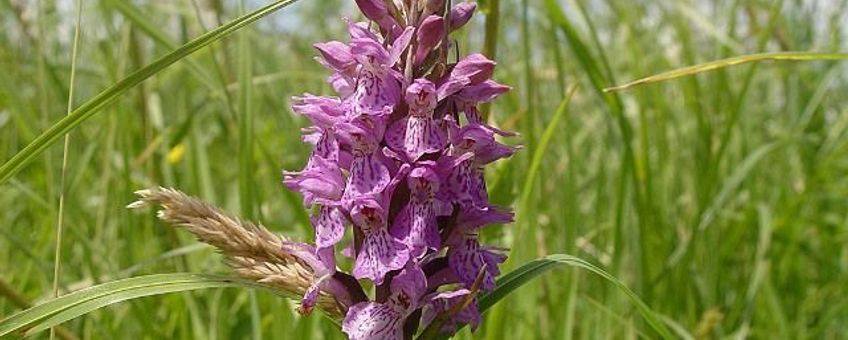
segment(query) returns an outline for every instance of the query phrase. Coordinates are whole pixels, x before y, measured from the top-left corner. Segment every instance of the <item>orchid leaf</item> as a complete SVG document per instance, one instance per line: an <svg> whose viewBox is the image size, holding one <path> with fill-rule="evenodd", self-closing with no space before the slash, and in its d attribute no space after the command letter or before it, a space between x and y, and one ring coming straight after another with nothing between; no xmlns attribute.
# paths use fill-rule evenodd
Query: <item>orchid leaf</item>
<svg viewBox="0 0 848 340"><path fill-rule="evenodd" d="M651 328L664 338L669 339L674 338L656 313L619 279L597 266L574 256L562 254L555 254L534 260L525 264L500 278L494 291L481 297L479 307L481 313L492 307L504 298L535 278L551 270L565 266L575 267L587 270L603 278L614 285L625 294Z"/></svg>

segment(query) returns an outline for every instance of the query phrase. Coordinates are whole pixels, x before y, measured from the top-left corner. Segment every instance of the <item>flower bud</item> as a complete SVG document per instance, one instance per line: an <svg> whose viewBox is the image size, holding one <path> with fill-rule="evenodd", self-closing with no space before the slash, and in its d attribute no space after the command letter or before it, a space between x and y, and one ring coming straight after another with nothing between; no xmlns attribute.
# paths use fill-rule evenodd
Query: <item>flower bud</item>
<svg viewBox="0 0 848 340"><path fill-rule="evenodd" d="M418 65L422 63L427 56L442 40L444 36L444 20L442 17L435 15L431 15L424 19L418 29L417 36L418 45L415 56L414 64Z"/></svg>
<svg viewBox="0 0 848 340"><path fill-rule="evenodd" d="M451 9L450 16L450 30L453 31L458 29L465 25L469 21L473 15L476 9L476 4L468 2L463 2L456 5Z"/></svg>

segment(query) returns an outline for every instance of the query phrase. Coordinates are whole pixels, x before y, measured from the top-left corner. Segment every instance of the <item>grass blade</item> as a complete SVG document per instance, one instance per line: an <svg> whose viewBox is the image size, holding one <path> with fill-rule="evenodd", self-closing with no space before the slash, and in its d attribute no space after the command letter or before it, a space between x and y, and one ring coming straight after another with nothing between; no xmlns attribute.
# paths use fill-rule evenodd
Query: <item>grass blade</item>
<svg viewBox="0 0 848 340"><path fill-rule="evenodd" d="M782 145L778 142L762 145L757 149L750 153L728 178L724 181L720 190L713 198L710 204L700 217L699 222L694 231L695 234L684 240L680 245L670 256L666 264L666 271L678 264L686 253L689 252L693 242L692 238L709 227L714 221L717 215L742 184L744 180L748 179L752 171L760 162L763 159L773 151Z"/></svg>
<svg viewBox="0 0 848 340"><path fill-rule="evenodd" d="M717 60L692 66L685 67L665 72L626 83L622 85L609 87L604 89L605 92L621 91L635 86L652 83L665 81L715 70L743 64L766 61L796 61L819 60L844 60L848 59L848 53L830 53L808 52L778 52L774 53L765 53L746 55Z"/></svg>
<svg viewBox="0 0 848 340"><path fill-rule="evenodd" d="M119 12L129 21L156 42L168 49L176 49L179 44L170 37L158 26L149 20L147 16L134 4L131 2L119 0L110 0L107 5L114 7ZM188 70L201 80L202 84L208 87L214 97L223 97L222 89L213 86L211 78L204 68L194 60L187 58L186 63Z"/></svg>
<svg viewBox="0 0 848 340"><path fill-rule="evenodd" d="M135 298L147 296L199 289L230 287L255 288L269 288L253 282L222 276L185 273L175 273L173 274L156 274L120 280L102 284L61 296L20 312L0 321L0 337L4 336L17 331L27 330L28 335L51 327L71 319L111 304Z"/></svg>
<svg viewBox="0 0 848 340"><path fill-rule="evenodd" d="M248 219L254 219L255 207L254 201L255 197L253 182L253 142L254 136L252 102L252 70L249 35L247 30L241 32L238 37L238 51L239 111L238 123L239 129L239 172L238 179L241 209L241 215ZM255 292L250 291L248 295L250 303L251 327L251 335L253 340L261 340L263 336L261 324L261 316ZM239 2L240 11L244 10L245 0Z"/></svg>
<svg viewBox="0 0 848 340"><path fill-rule="evenodd" d="M136 85L158 73L169 66L198 50L233 33L241 28L293 3L298 0L281 0L273 3L221 26L183 45L167 55L161 57L152 63L134 72L85 103L37 137L30 143L0 167L0 184L3 184L52 144L56 142L58 138L91 117L106 105L114 101L121 95Z"/></svg>
<svg viewBox="0 0 848 340"><path fill-rule="evenodd" d="M64 137L63 152L61 168L56 234L54 252L53 280L52 291L54 298L59 296L59 287L61 272L61 258L64 228L65 204L66 183L70 137L69 133L65 132ZM77 66L83 3L82 0L78 0L76 20L73 38L70 75L68 97L66 109L66 115L70 115L73 107L75 78ZM56 329L50 328L50 340L55 339L56 333Z"/></svg>
<svg viewBox="0 0 848 340"><path fill-rule="evenodd" d="M483 54L494 61L497 56L497 51L500 17L500 0L488 0L486 6L483 6L487 9L483 12L486 14ZM488 119L491 108L491 103L486 103L481 106L481 111L484 122Z"/></svg>
<svg viewBox="0 0 848 340"><path fill-rule="evenodd" d="M571 88L561 102L561 103L540 139L538 146L533 153L528 173L523 186L521 198L521 211L526 211L527 204L529 204L530 198L532 191L532 186L537 176L550 142L559 125L560 121L567 111L572 98L578 86L574 84Z"/></svg>

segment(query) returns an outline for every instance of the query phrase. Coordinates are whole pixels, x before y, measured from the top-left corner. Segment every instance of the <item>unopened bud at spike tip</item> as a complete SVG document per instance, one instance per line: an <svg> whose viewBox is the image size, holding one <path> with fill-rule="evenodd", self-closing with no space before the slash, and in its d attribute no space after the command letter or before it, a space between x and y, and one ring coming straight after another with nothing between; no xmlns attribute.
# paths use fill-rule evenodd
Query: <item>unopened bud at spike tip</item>
<svg viewBox="0 0 848 340"><path fill-rule="evenodd" d="M468 23L472 17L476 9L476 4L468 2L463 2L456 5L451 9L450 14L450 21L449 23L451 31L454 31L462 27Z"/></svg>

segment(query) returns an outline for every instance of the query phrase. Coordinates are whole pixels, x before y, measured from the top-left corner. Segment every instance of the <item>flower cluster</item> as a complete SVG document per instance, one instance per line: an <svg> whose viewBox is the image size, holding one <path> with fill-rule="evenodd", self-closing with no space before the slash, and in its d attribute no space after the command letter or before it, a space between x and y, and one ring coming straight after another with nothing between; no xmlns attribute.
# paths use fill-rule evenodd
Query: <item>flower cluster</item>
<svg viewBox="0 0 848 340"><path fill-rule="evenodd" d="M480 54L473 54L454 62L447 61L452 45L448 35L468 22L476 7L467 1L448 8L444 0L355 0L369 23L348 23L351 40L347 43L333 41L314 45L320 54L319 61L334 73L327 79L339 96L331 97L309 95L293 98L292 110L310 119L312 126L304 130L304 141L315 146L304 170L284 173L284 185L302 194L305 205L313 210L311 221L315 231L315 246L288 242L282 250L298 257L314 271L313 284L302 300L301 312L309 313L320 293L330 295L347 308L342 330L352 339L402 339L438 320L448 333L458 322L476 327L479 322L475 296L479 290L494 290L499 264L506 260L505 249L482 246L478 241L479 230L487 225L512 222L513 212L489 203L482 167L492 162L510 156L516 149L498 142L495 137L512 135L485 124L477 108L480 103L488 102L511 89L490 79L496 63ZM353 259L351 274L343 273L336 265L336 251ZM375 286L375 298L368 298L359 283L369 281ZM349 229L352 242L345 248L340 245Z"/></svg>

